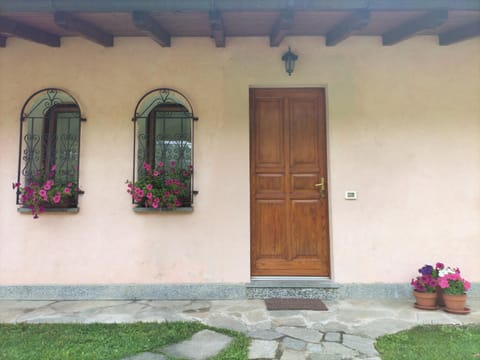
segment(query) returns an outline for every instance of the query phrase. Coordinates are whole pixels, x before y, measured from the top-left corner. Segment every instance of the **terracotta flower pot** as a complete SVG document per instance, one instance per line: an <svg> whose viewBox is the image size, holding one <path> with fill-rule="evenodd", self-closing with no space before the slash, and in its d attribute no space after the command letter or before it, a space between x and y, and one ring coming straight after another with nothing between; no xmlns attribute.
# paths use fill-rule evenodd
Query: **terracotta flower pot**
<svg viewBox="0 0 480 360"><path fill-rule="evenodd" d="M453 313L462 314L466 314L470 312L470 309L466 308L466 302L467 296L466 294L460 295L455 295L444 293L443 295L443 299L445 303L445 311Z"/></svg>
<svg viewBox="0 0 480 360"><path fill-rule="evenodd" d="M437 305L437 294L435 293L413 291L416 300L415 307L419 309L428 310L435 310L438 308Z"/></svg>

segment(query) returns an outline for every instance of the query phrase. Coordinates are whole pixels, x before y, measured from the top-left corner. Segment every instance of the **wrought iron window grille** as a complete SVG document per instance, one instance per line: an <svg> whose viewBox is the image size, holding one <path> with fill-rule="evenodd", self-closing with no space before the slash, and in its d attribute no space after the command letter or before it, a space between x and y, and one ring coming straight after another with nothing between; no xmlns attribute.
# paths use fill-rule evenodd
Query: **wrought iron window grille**
<svg viewBox="0 0 480 360"><path fill-rule="evenodd" d="M137 103L132 120L134 124L133 144L134 148L133 154L133 183L145 176L144 163L148 164L153 169L159 163L169 164L173 162L179 168L188 169L194 165L194 129L193 122L198 120L193 111L193 107L187 97L178 91L170 88L156 88L146 93ZM193 195L199 194L194 188L194 179L193 174L188 181L188 195L186 199L182 199L182 207L191 207L193 203Z"/></svg>
<svg viewBox="0 0 480 360"><path fill-rule="evenodd" d="M63 184L71 183L75 190L68 207L77 207L78 201L78 194L84 194L78 187L79 179L81 122L87 121L81 115L80 106L73 96L61 89L55 88L46 88L33 93L25 102L20 112L19 152L17 178L17 183L28 185L41 176L47 176L54 167L54 179L56 183ZM21 193L17 187L16 205L21 205Z"/></svg>

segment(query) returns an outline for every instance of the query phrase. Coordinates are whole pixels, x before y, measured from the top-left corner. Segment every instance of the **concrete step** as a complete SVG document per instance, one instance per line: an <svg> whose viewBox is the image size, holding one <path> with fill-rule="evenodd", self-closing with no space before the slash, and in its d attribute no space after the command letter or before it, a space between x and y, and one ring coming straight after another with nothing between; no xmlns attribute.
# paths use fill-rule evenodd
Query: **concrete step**
<svg viewBox="0 0 480 360"><path fill-rule="evenodd" d="M267 279L263 280L255 279L246 285L246 290L247 298L252 299L285 298L303 298L307 299L314 298L324 300L333 300L337 299L339 286L330 280L328 279L316 279L312 280L304 279Z"/></svg>

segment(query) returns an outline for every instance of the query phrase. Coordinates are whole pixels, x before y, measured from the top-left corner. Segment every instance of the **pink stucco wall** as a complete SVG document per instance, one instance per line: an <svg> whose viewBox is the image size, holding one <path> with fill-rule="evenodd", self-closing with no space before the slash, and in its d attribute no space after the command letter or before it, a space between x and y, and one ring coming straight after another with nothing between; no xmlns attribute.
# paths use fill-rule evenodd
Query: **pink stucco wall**
<svg viewBox="0 0 480 360"><path fill-rule="evenodd" d="M110 284L119 283L248 282L250 278L248 87L253 86L323 86L327 88L329 183L332 273L336 282L408 282L420 265L437 260L459 266L471 281L480 281L480 86L480 40L475 39L444 47L438 46L436 38L425 36L411 39L390 47L382 47L378 38L351 38L334 47L326 48L320 38L286 38L284 47L290 44L299 57L294 75L286 76L280 58L285 49L269 47L266 38L229 39L226 48L216 48L210 39L173 39L172 48L162 48L147 38L116 38L114 48L103 48L79 38L63 38L61 48L56 49L10 38L7 47L0 51L0 285L25 284ZM69 91L79 102L87 121L82 127L80 184L86 193L80 199L79 214L44 214L37 220L16 211L15 194L10 185L16 178L18 154L18 117L23 103L33 92L45 87L58 87ZM124 183L132 174L132 114L136 103L147 91L157 87L173 87L188 96L200 121L195 124L195 184L199 192L193 213L183 214L134 214ZM348 201L343 198L346 190L358 191L358 201Z"/></svg>

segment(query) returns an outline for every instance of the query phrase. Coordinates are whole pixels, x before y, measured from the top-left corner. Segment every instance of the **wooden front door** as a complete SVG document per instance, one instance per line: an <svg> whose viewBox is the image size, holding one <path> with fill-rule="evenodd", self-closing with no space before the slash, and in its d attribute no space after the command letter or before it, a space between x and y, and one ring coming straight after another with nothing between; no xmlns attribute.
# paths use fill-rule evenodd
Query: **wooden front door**
<svg viewBox="0 0 480 360"><path fill-rule="evenodd" d="M250 89L250 93L251 221L251 276L330 276L328 202L326 153L325 93L323 88L303 88L273 89Z"/></svg>

